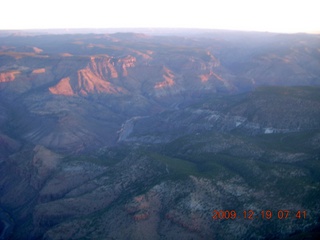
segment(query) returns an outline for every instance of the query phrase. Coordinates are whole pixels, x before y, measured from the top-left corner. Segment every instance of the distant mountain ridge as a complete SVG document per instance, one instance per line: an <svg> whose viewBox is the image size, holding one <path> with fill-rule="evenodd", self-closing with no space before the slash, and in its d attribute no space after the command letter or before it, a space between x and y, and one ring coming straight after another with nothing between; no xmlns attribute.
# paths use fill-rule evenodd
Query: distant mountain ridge
<svg viewBox="0 0 320 240"><path fill-rule="evenodd" d="M47 64L48 69L53 64L58 64L56 69L51 69L56 76L62 75L61 79L75 75L83 80L87 74L85 70L77 72L82 69L93 69L96 64L100 64L100 73L94 75L106 82L108 77L115 78L116 74L121 78L129 78L133 81L146 81L142 76L149 77L151 82L157 73L161 78L161 73L155 72L157 66L163 66L179 77L180 83L179 89L184 91L192 87L230 91L241 91L249 89L257 85L271 84L298 85L312 85L317 84L319 71L319 54L316 43L317 36L284 36L265 35L266 40L259 42L249 38L249 42L244 42L240 39L222 41L218 38L195 38L145 36L120 33L122 34L98 35L67 35L27 37L11 37L1 38L2 46L1 58L6 62L1 68L1 82L7 82L20 77L24 77L25 73L36 68L42 68ZM98 81L96 89L103 88L102 93L110 87ZM25 41L31 51L26 52L26 47L21 45L21 41ZM137 67L140 71L135 73L134 69L127 69L128 65ZM102 71L109 71L110 76L104 75ZM308 39L308 46L304 43L301 39ZM47 44L55 38L56 44ZM103 60L106 69L101 68ZM121 84L113 82L116 88ZM96 85L87 81L86 85ZM63 69L62 63L69 69ZM38 46L31 39L39 42ZM247 44L252 40L252 45ZM32 66L27 63L32 61Z"/></svg>

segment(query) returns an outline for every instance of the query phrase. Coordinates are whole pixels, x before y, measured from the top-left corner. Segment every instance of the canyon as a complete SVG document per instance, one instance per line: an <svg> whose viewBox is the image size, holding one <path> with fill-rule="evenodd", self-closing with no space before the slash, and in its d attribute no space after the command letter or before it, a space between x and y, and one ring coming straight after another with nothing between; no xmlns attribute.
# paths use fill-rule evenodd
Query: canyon
<svg viewBox="0 0 320 240"><path fill-rule="evenodd" d="M222 31L186 32L175 34L158 34L126 32L111 33L35 34L0 33L0 239L246 239L297 239L303 237L315 239L319 236L320 160L320 35L263 33ZM213 219L213 210L235 210L238 215L238 219ZM290 218L279 219L277 212L290 209ZM244 219L242 212L251 210L256 214L254 219ZM267 210L274 212L272 219L263 219L260 213ZM294 213L306 211L308 216L298 218Z"/></svg>

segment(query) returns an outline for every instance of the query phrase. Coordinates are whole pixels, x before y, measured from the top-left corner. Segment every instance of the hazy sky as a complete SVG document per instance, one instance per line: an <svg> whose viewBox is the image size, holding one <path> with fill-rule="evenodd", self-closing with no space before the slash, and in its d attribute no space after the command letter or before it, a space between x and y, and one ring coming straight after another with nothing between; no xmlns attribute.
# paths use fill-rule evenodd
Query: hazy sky
<svg viewBox="0 0 320 240"><path fill-rule="evenodd" d="M150 0L54 0L48 1L44 0L2 0L1 4L0 25L0 29L67 28L98 28L165 27L174 28L178 27L189 28L201 28L224 29L270 31L275 32L320 32L320 23L319 0L158 0L156 1Z"/></svg>

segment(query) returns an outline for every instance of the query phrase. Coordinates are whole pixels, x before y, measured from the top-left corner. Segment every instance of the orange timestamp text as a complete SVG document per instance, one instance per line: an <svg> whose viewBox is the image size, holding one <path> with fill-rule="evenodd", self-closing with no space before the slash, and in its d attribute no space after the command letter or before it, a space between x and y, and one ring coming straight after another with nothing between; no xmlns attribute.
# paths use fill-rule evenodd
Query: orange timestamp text
<svg viewBox="0 0 320 240"><path fill-rule="evenodd" d="M250 220L259 219L264 219L268 220L273 219L288 219L292 218L301 219L306 219L307 217L307 211L303 210L292 211L288 210L277 210L279 211L263 210L259 212L258 212L251 210L245 210L241 212L237 212L236 210L213 210L212 213L212 219L215 220L223 220L228 219L232 220L239 219L246 219Z"/></svg>

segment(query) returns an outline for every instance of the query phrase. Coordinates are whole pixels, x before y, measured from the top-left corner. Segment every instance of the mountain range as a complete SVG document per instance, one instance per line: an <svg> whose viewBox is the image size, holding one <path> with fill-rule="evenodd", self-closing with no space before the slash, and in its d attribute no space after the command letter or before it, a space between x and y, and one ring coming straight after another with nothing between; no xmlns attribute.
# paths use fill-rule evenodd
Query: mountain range
<svg viewBox="0 0 320 240"><path fill-rule="evenodd" d="M35 34L1 32L0 37L0 239L243 239L300 239L304 237L315 239L319 236L320 163L320 35L263 33L222 31L170 32L159 34L128 32L109 33ZM215 210L237 212L237 219L213 219ZM243 217L250 211L255 214L253 219ZM269 210L274 214L269 220L265 214ZM289 211L289 217L280 218L285 211Z"/></svg>

